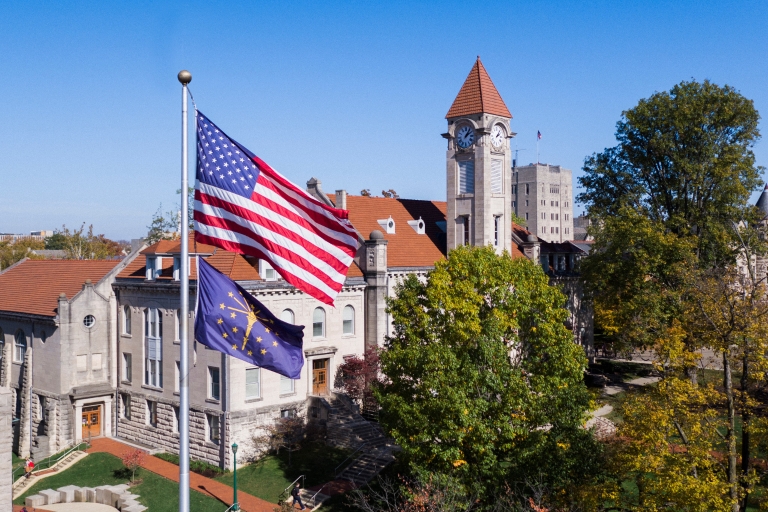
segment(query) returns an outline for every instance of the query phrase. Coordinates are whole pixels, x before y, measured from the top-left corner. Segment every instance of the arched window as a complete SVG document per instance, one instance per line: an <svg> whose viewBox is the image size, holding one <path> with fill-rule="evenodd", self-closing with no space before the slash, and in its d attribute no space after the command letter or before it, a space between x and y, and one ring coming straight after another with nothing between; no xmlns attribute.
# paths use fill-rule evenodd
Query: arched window
<svg viewBox="0 0 768 512"><path fill-rule="evenodd" d="M26 337L21 330L16 333L15 337L14 352L14 362L23 363L25 357L27 346L27 342Z"/></svg>
<svg viewBox="0 0 768 512"><path fill-rule="evenodd" d="M281 320L288 323L293 324L295 323L295 317L294 312L290 309L287 309L283 310L280 316Z"/></svg>
<svg viewBox="0 0 768 512"><path fill-rule="evenodd" d="M317 307L313 313L313 337L325 337L325 312L323 308Z"/></svg>
<svg viewBox="0 0 768 512"><path fill-rule="evenodd" d="M126 305L123 308L123 334L131 335L131 310L130 306Z"/></svg>
<svg viewBox="0 0 768 512"><path fill-rule="evenodd" d="M348 335L354 334L354 319L355 313L354 308L350 305L346 305L343 310L343 334Z"/></svg>

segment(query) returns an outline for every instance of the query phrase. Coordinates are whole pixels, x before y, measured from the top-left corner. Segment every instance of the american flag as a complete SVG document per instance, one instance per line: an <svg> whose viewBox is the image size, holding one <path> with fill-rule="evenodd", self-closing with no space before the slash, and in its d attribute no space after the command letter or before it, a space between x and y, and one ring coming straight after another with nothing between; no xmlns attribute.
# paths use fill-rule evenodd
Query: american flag
<svg viewBox="0 0 768 512"><path fill-rule="evenodd" d="M357 233L347 219L349 212L325 205L289 181L244 147L229 137L198 110L196 114L197 126L197 176L194 206L195 240L241 254L253 256L266 261L290 284L323 302L332 305L345 280L348 269L358 248Z"/></svg>
<svg viewBox="0 0 768 512"><path fill-rule="evenodd" d="M540 131L537 131L537 140L539 140L543 137L542 136Z"/></svg>

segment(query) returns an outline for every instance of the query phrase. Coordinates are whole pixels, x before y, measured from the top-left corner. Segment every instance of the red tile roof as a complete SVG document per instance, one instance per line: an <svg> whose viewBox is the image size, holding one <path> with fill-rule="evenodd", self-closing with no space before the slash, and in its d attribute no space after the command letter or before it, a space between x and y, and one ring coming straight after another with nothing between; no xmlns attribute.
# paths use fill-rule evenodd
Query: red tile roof
<svg viewBox="0 0 768 512"><path fill-rule="evenodd" d="M119 264L120 260L24 260L0 273L0 311L14 312L55 317L59 295L64 292L69 300L82 289L86 279L90 279L94 284L98 282Z"/></svg>
<svg viewBox="0 0 768 512"><path fill-rule="evenodd" d="M350 221L364 239L368 239L373 230L380 230L388 242L387 257L388 267L424 267L433 266L435 262L445 257L446 245L446 237L444 231L438 227L437 222L446 222L447 202L359 196L350 196L346 197ZM391 216L395 223L395 234L389 234L378 224L378 220L386 220ZM420 235L407 223L420 218L425 222L425 234Z"/></svg>
<svg viewBox="0 0 768 512"><path fill-rule="evenodd" d="M478 55L477 60L474 65L448 112L445 118L450 118L480 113L484 113L512 118L512 116L484 67Z"/></svg>

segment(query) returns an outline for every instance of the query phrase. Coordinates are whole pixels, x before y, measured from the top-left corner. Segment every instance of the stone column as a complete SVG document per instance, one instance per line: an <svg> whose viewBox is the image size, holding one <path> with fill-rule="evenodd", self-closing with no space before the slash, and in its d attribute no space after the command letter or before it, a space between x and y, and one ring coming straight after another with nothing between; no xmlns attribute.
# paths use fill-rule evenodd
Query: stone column
<svg viewBox="0 0 768 512"><path fill-rule="evenodd" d="M20 389L19 389L21 409L19 413L19 429L18 452L19 456L25 457L31 454L30 423L31 413L31 397L30 393L32 373L32 347L30 342L27 348L24 363L22 369L22 377Z"/></svg>
<svg viewBox="0 0 768 512"><path fill-rule="evenodd" d="M370 235L369 240L365 240L365 249L364 256L361 260L361 266L367 286L365 292L365 349L382 345L387 331L386 299L387 293L387 246L388 242L381 231L373 230Z"/></svg>
<svg viewBox="0 0 768 512"><path fill-rule="evenodd" d="M10 510L12 501L12 481L11 477L12 467L12 457L13 431L12 427L13 409L12 393L8 388L0 388L0 510Z"/></svg>

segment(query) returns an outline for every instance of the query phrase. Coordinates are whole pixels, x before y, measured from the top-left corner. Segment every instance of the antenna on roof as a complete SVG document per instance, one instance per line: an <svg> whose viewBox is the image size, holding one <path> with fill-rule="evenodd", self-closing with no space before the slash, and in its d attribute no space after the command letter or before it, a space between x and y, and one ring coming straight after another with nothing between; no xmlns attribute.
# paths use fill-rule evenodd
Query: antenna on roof
<svg viewBox="0 0 768 512"><path fill-rule="evenodd" d="M525 148L521 149L518 149L516 144L515 153L515 158L513 159L513 163L512 167L513 169L516 168L518 160L518 155L519 151L523 151L527 150Z"/></svg>

